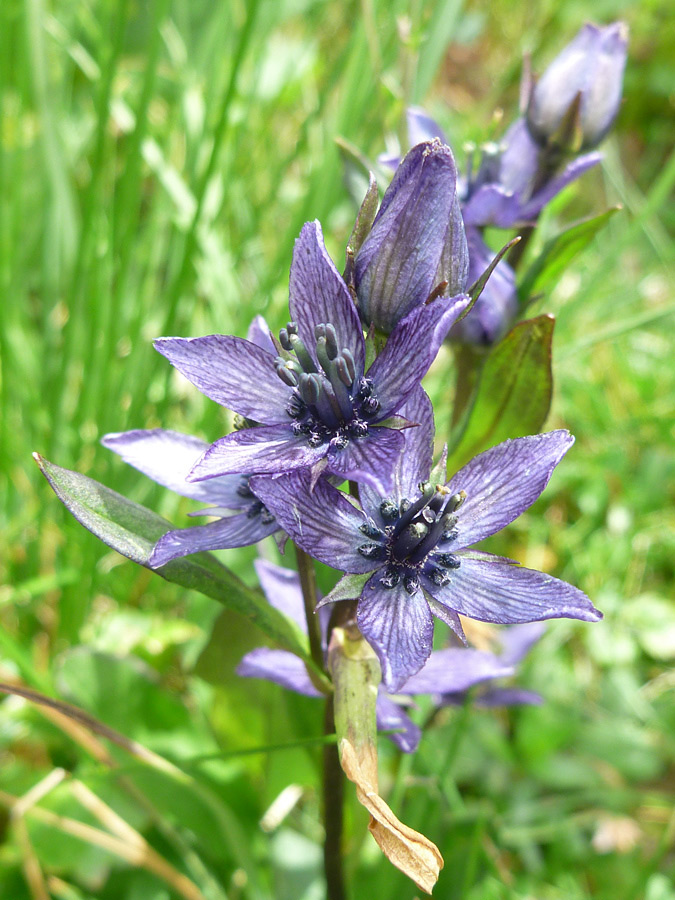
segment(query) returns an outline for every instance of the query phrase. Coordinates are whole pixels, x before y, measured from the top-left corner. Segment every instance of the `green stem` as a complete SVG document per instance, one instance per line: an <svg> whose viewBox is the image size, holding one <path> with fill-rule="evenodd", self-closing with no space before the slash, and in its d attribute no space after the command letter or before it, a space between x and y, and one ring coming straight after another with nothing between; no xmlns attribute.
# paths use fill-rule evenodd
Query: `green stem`
<svg viewBox="0 0 675 900"><path fill-rule="evenodd" d="M303 598L311 655L312 659L321 672L325 672L325 664L321 641L318 616L314 613L318 601L315 570L312 558L295 544L296 558Z"/></svg>
<svg viewBox="0 0 675 900"><path fill-rule="evenodd" d="M342 846L344 777L340 764L337 745L333 743L325 743L323 749L323 793L325 838L324 845L324 869L327 889L326 894L327 900L346 900L344 880ZM326 698L324 726L324 735L332 735L335 731L333 697Z"/></svg>

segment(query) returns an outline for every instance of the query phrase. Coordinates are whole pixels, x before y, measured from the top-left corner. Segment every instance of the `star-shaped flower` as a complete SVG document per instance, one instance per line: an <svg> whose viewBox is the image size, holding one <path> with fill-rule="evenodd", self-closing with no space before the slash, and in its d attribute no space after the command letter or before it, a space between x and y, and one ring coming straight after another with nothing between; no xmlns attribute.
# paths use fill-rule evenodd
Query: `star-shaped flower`
<svg viewBox="0 0 675 900"><path fill-rule="evenodd" d="M469 302L468 296L438 300L418 307L400 322L367 372L365 342L360 320L349 291L326 251L318 221L305 224L295 246L290 279L290 311L293 321L280 332L278 351L270 351L238 337L215 335L199 338L160 338L154 346L207 396L257 424L217 440L196 463L188 477L193 482L228 474L277 474L312 467L314 480L321 471L347 479L366 482L378 490L388 491L394 464L404 445L401 422L392 419L429 368L447 332Z"/></svg>
<svg viewBox="0 0 675 900"><path fill-rule="evenodd" d="M554 469L574 441L570 434L563 430L503 442L473 459L446 483L431 484L433 416L429 400L420 388L405 407L405 414L421 425L406 432L406 446L393 472L392 489L383 493L363 484L360 489L360 509L324 479L312 491L310 474L302 469L280 478L252 478L251 486L297 544L315 558L354 577L343 579L322 603L358 598L357 623L380 659L385 687L395 692L422 667L432 651L433 613L462 635L458 614L488 622L512 624L565 616L596 622L601 616L581 590L543 573L525 568L510 560L469 548L509 524L540 496Z"/></svg>
<svg viewBox="0 0 675 900"><path fill-rule="evenodd" d="M487 652L463 648L449 648L432 652L426 667L398 690L399 698L391 698L381 686L378 694L376 708L378 730L396 730L389 737L403 752L412 752L417 748L421 735L419 727L409 718L404 709L407 697L419 694L441 695L438 700L443 704L445 695L457 696L477 684L493 679L513 675L513 664L500 656ZM246 654L237 669L238 675L269 680L297 693L315 697L323 696L312 683L302 660L290 652L261 647ZM307 631L298 573L263 560L256 560L255 566L263 590L270 603ZM325 650L328 608L319 609L323 646Z"/></svg>

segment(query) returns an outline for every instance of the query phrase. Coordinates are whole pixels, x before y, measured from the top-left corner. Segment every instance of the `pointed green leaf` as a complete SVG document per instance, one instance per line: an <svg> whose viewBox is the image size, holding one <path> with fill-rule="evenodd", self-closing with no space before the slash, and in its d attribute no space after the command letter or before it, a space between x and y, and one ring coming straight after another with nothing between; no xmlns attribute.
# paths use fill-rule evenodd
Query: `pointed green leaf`
<svg viewBox="0 0 675 900"><path fill-rule="evenodd" d="M616 206L597 216L580 221L565 230L548 241L537 258L529 268L518 288L521 306L524 309L532 301L533 297L543 292L548 292L559 279L562 273L576 255L582 251L621 207Z"/></svg>
<svg viewBox="0 0 675 900"><path fill-rule="evenodd" d="M363 574L346 574L335 586L320 602L317 607L323 606L329 603L351 599L357 599L361 596L364 586L371 576L373 572L368 572Z"/></svg>
<svg viewBox="0 0 675 900"><path fill-rule="evenodd" d="M537 433L545 422L550 406L552 390L551 351L554 318L548 314L518 323L491 351L482 368L471 408L464 421L464 425L453 438L447 471L454 472L478 453L506 439Z"/></svg>
<svg viewBox="0 0 675 900"><path fill-rule="evenodd" d="M148 561L154 545L159 538L174 527L169 522L153 512L83 475L60 467L34 454L36 461L55 493L77 520L107 545L132 561L149 568ZM314 665L309 656L306 638L298 627L268 603L259 591L249 587L212 555L204 552L170 562L154 571L166 580L203 593L250 620L279 645L302 657L307 665Z"/></svg>

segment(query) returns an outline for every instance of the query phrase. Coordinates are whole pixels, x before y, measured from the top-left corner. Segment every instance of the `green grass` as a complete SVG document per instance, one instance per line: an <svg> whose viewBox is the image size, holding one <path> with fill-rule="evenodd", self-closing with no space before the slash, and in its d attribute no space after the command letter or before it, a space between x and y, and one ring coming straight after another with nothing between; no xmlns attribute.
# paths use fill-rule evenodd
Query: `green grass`
<svg viewBox="0 0 675 900"><path fill-rule="evenodd" d="M78 3L8 0L0 5L0 674L73 701L178 765L183 777L150 770L114 748L116 773L32 707L9 699L1 705L0 790L19 797L59 766L84 782L210 898L317 898L318 786L320 711L315 703L232 675L242 654L262 641L243 623L109 552L62 510L30 458L31 451L90 475L179 523L189 507L121 464L97 443L104 432L161 425L216 439L230 426L222 411L176 377L150 343L161 334L245 333L251 315L262 311L275 328L284 323L290 253L303 221L319 217L338 267L354 213L334 138L341 136L374 158L399 126L406 101L424 102L446 127L460 160L462 141L493 133L492 110L503 103L507 122L515 113L521 49L543 66L586 19L589 9L579 2L525 6L371 0L343 4L296 0L221 3L113 0ZM602 625L554 623L523 669L522 682L546 694L544 707L500 712L443 713L414 758L400 761L382 740L382 781L402 819L436 840L447 862L435 895L450 900L673 899L675 822L672 817L675 708L669 663L675 655L673 596L674 524L673 206L675 167L670 130L673 40L666 3L607 1L593 8L598 19L627 18L632 34L624 105L602 169L589 174L547 213L541 234L618 202L624 207L534 311L557 314L554 349L555 399L549 425L569 427L578 440L541 501L500 539L498 550L578 584L607 615ZM151 900L174 896L160 879L28 816L28 843L18 825L0 818L0 895L17 900L41 897L23 876L23 860L36 858L53 898ZM415 890L375 851L353 797L347 807L349 865L360 897L413 898ZM303 798L273 835L257 824L268 805L290 782L303 786ZM609 815L636 832L635 845L598 854L591 839ZM65 782L39 802L40 807L96 824ZM221 554L248 581L254 549ZM221 750L223 760L198 763L189 760ZM271 747L259 756L235 752Z"/></svg>

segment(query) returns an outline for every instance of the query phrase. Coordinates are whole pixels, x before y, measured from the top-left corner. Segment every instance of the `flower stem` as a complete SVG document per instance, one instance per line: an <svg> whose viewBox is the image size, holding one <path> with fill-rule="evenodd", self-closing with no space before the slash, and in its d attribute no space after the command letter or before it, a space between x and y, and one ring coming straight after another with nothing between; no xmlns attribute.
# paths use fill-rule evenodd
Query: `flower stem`
<svg viewBox="0 0 675 900"><path fill-rule="evenodd" d="M333 743L325 743L323 747L323 793L325 838L324 847L324 868L327 890L326 894L327 900L345 900L345 892L342 851L343 809L344 777L340 764L337 745ZM335 732L333 697L329 696L326 700L324 726L324 735L330 735Z"/></svg>
<svg viewBox="0 0 675 900"><path fill-rule="evenodd" d="M312 558L302 550L299 546L295 545L297 567L302 591L311 655L312 659L321 672L325 671L325 664L322 651L318 617L314 613L318 599L317 597L316 576Z"/></svg>

